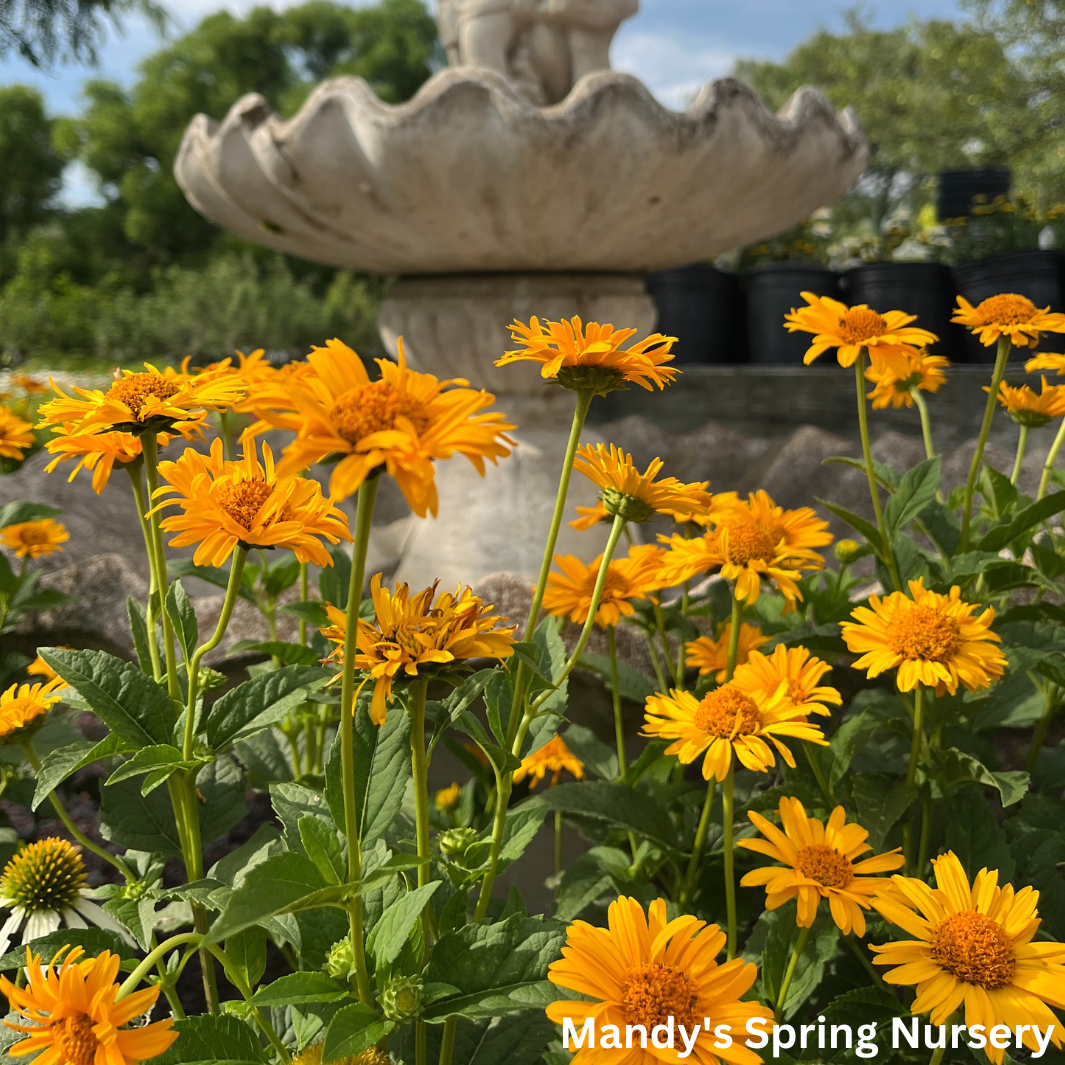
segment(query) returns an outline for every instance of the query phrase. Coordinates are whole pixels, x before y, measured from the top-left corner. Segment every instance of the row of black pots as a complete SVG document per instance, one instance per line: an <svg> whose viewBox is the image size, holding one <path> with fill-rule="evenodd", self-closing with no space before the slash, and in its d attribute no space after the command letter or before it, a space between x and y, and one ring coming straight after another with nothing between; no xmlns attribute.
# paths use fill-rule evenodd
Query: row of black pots
<svg viewBox="0 0 1065 1065"><path fill-rule="evenodd" d="M740 277L703 264L648 275L646 285L658 311L657 331L679 338L676 351L678 363L800 365L811 340L808 334L786 332L783 322L789 310L803 305L802 291L833 297L850 305L865 304L879 311L900 310L917 316L916 324L937 334L940 340L933 350L957 362L993 362L995 348L985 348L962 327L950 322L958 293L974 305L990 296L1008 291L1026 296L1038 307L1065 311L1065 257L1054 251L1031 250L1002 254L950 267L932 263L890 262L868 264L840 274L818 264L798 263L765 264ZM1043 338L1042 350L1065 350L1065 337L1052 334Z"/></svg>

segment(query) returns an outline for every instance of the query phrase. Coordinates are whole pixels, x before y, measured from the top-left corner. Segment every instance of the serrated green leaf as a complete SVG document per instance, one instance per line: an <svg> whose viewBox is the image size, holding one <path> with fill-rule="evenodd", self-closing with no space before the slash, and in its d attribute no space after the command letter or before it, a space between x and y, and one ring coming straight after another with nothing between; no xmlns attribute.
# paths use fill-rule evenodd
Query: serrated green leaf
<svg viewBox="0 0 1065 1065"><path fill-rule="evenodd" d="M880 851L889 832L906 813L917 796L917 788L907 785L905 781L882 774L859 774L852 777L852 793L858 814L858 820L869 833L869 843L876 853Z"/></svg>
<svg viewBox="0 0 1065 1065"><path fill-rule="evenodd" d="M920 514L928 504L934 500L940 486L941 468L941 459L938 455L918 463L903 476L896 491L888 498L884 511L885 524L888 530L888 535L892 537Z"/></svg>
<svg viewBox="0 0 1065 1065"><path fill-rule="evenodd" d="M51 959L63 947L81 946L88 956L98 955L106 949L124 958L135 957L135 952L119 933L99 928L63 928L46 935L26 942L0 957L0 971L9 971L26 965L26 948L46 959Z"/></svg>
<svg viewBox="0 0 1065 1065"><path fill-rule="evenodd" d="M186 765L180 750L168 744L143 748L121 763L106 781L105 786L110 786L126 779L139 775L153 772L165 768L169 770L169 774Z"/></svg>
<svg viewBox="0 0 1065 1065"><path fill-rule="evenodd" d="M858 532L866 539L878 555L883 555L883 542L879 532L875 525L864 518L842 507L819 498L815 497L816 501Z"/></svg>
<svg viewBox="0 0 1065 1065"><path fill-rule="evenodd" d="M432 881L427 884L417 888L406 894L388 908L372 929L367 939L367 949L374 958L378 968L386 967L396 960L429 901L442 882Z"/></svg>
<svg viewBox="0 0 1065 1065"><path fill-rule="evenodd" d="M111 735L95 744L90 741L80 741L69 746L54 749L46 754L36 775L36 785L31 807L34 811L60 783L79 770L95 762L123 752L126 748L117 736Z"/></svg>
<svg viewBox="0 0 1065 1065"><path fill-rule="evenodd" d="M1029 505L1014 515L1008 523L994 527L985 534L975 546L981 551L999 551L1032 528L1065 509L1065 492L1057 492Z"/></svg>
<svg viewBox="0 0 1065 1065"><path fill-rule="evenodd" d="M380 1016L374 1009L361 1003L342 1007L331 1019L326 1035L322 1055L322 1065L326 1065L338 1059L353 1057L368 1049L382 1039L394 1028L394 1024Z"/></svg>
<svg viewBox="0 0 1065 1065"><path fill-rule="evenodd" d="M308 857L312 860L327 883L337 885L343 882L345 870L337 834L333 827L325 824L319 817L304 815L299 818L298 827L300 838Z"/></svg>
<svg viewBox="0 0 1065 1065"><path fill-rule="evenodd" d="M179 578L170 583L165 600L164 606L184 655L186 662L190 662L197 646L199 636L197 619L191 603Z"/></svg>
<svg viewBox="0 0 1065 1065"><path fill-rule="evenodd" d="M174 1029L179 1036L164 1054L152 1059L154 1065L192 1065L200 1062L259 1063L267 1060L255 1031L248 1023L228 1014L215 1015L205 1014L174 1021Z"/></svg>
<svg viewBox="0 0 1065 1065"><path fill-rule="evenodd" d="M252 1005L263 1008L322 1002L337 1002L350 998L350 988L321 972L298 972L284 976L257 990L251 999Z"/></svg>

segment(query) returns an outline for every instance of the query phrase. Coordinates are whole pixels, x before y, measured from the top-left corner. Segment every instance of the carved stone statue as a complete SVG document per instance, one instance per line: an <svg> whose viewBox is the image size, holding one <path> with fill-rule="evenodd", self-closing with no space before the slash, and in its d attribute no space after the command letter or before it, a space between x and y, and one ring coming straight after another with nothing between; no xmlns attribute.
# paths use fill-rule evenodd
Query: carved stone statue
<svg viewBox="0 0 1065 1065"><path fill-rule="evenodd" d="M437 19L441 37L451 66L488 68L504 76L535 104L548 105L562 101L584 74L609 69L609 46L621 22L637 13L640 0L439 0Z"/></svg>

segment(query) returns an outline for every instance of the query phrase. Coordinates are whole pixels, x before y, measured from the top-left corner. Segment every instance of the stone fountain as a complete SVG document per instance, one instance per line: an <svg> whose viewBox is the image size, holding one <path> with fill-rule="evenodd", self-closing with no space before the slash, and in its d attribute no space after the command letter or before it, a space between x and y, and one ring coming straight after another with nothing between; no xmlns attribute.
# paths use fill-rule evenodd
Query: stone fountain
<svg viewBox="0 0 1065 1065"><path fill-rule="evenodd" d="M706 259L787 228L846 191L866 167L867 144L851 109L836 114L819 91L803 87L774 117L748 85L729 78L707 84L685 114L662 107L635 77L609 70L609 45L620 22L636 13L638 0L440 0L438 22L451 67L433 76L410 102L396 106L382 103L362 79L340 78L320 84L294 118L284 121L255 93L238 100L221 124L201 114L188 126L174 172L191 205L214 224L255 243L331 266L399 276L381 310L379 327L386 348L394 353L401 334L411 365L442 377L462 377L497 394L499 404L519 424L517 452L482 480L460 460L439 468L440 517L433 522L399 521L377 535L377 562L398 561L397 577L421 586L438 576L451 585L503 569L534 576L553 501L573 396L542 382L534 365L495 369L492 363L508 345L506 326L512 319L581 317L652 331L655 310L643 287L643 274ZM590 536L566 531L558 550L591 555ZM591 503L591 487L575 479L572 502Z"/></svg>

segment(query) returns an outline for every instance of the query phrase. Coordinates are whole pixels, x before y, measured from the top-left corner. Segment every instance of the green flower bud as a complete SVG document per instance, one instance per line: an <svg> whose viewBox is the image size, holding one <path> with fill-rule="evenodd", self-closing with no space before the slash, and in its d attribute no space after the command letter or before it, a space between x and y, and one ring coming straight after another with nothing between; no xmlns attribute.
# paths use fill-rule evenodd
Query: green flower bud
<svg viewBox="0 0 1065 1065"><path fill-rule="evenodd" d="M423 985L421 978L416 976L397 976L392 977L385 985L378 995L378 1001L384 1016L398 1024L405 1023L419 1014L421 1008Z"/></svg>
<svg viewBox="0 0 1065 1065"><path fill-rule="evenodd" d="M325 964L326 973L335 979L345 981L352 979L355 974L355 962L350 938L345 938L335 943L331 948Z"/></svg>
<svg viewBox="0 0 1065 1065"><path fill-rule="evenodd" d="M439 845L442 856L447 859L457 862L464 856L467 849L478 839L479 833L471 828L457 828L443 832L439 838Z"/></svg>
<svg viewBox="0 0 1065 1065"><path fill-rule="evenodd" d="M601 493L600 499L608 513L615 516L620 516L627 521L641 523L649 521L655 514L654 508L642 500L610 487L604 487Z"/></svg>
<svg viewBox="0 0 1065 1065"><path fill-rule="evenodd" d="M223 687L227 682L227 677L222 673L208 667L200 667L197 674L199 687L202 692L210 692L215 691Z"/></svg>
<svg viewBox="0 0 1065 1065"><path fill-rule="evenodd" d="M844 565L849 564L869 553L869 549L851 539L843 539L836 542L833 548L833 552L837 561Z"/></svg>

